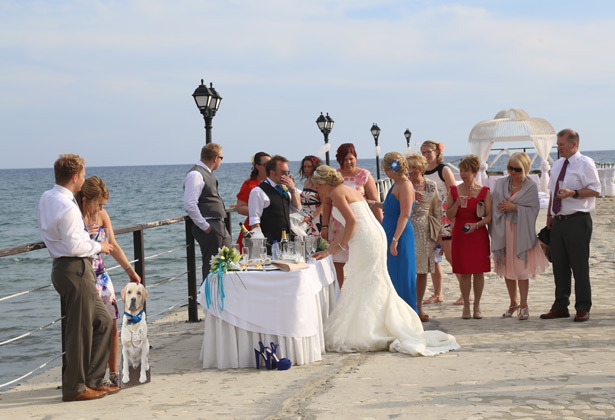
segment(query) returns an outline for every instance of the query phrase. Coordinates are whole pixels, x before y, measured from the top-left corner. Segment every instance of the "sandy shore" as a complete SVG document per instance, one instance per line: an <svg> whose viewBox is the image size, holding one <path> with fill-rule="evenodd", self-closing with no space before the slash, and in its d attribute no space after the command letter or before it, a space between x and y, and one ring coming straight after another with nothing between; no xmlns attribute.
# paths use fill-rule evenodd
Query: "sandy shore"
<svg viewBox="0 0 615 420"><path fill-rule="evenodd" d="M199 359L203 330L203 323L188 323L185 308L150 325L152 382L95 401L67 403L61 402L60 367L55 368L0 395L0 417L17 419L157 418L202 418L245 419L249 418L370 419L395 418L462 419L615 419L615 265L613 254L615 227L615 198L600 198L594 216L591 265L594 306L588 323L573 323L572 319L540 320L538 314L548 311L553 299L554 289L551 269L530 282L530 319L523 322L499 318L509 303L503 279L488 274L482 302L483 320L461 320L461 307L451 305L459 294L457 284L446 265L445 302L424 307L432 318L425 329L439 329L455 335L462 349L436 357L412 357L384 352L360 354L325 354L323 361L281 372L249 369L225 370L202 370ZM545 214L542 210L538 225L544 225Z"/></svg>

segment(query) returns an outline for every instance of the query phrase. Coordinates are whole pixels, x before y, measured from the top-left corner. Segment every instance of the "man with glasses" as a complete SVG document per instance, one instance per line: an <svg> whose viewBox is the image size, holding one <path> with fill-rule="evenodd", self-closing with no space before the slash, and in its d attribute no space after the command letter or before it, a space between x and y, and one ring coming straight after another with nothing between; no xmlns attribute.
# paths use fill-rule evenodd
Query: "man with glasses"
<svg viewBox="0 0 615 420"><path fill-rule="evenodd" d="M231 237L224 222L226 215L225 207L218 191L218 182L213 174L221 165L223 158L222 147L214 143L209 143L202 148L200 161L190 169L184 180L184 207L193 224L192 229L192 234L199 244L201 251L203 264L202 268L203 278L210 272L210 258L218 253L218 248L224 246L231 247Z"/></svg>
<svg viewBox="0 0 615 420"><path fill-rule="evenodd" d="M289 172L288 160L280 155L276 155L265 164L268 178L250 192L248 203L250 222L256 237L263 235L267 240L268 252L274 240L279 242L282 236L282 229L290 235L290 213L301 210L300 194Z"/></svg>

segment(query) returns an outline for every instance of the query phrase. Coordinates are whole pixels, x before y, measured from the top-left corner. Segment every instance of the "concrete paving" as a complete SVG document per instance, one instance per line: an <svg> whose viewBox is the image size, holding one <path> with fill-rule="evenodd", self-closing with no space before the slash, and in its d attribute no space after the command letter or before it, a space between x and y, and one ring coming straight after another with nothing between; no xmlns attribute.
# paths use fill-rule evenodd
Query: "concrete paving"
<svg viewBox="0 0 615 420"><path fill-rule="evenodd" d="M615 264L613 254L615 227L615 198L601 198L595 212L591 262L594 305L589 323L574 323L572 319L540 320L539 314L548 311L555 295L551 270L530 281L530 317L526 322L500 316L509 305L504 280L492 274L488 275L481 304L484 319L461 320L461 307L451 305L459 295L457 283L446 265L445 303L424 306L432 319L424 328L442 330L454 335L462 347L457 351L434 357L415 357L385 352L358 354L325 354L323 361L306 366L296 366L288 371L258 371L254 369L202 370L199 358L204 324L188 323L185 309L150 324L152 382L95 401L67 403L61 402L60 368L55 368L0 395L0 418L63 419L123 418L268 419L558 419L615 419ZM543 225L545 218L542 210L538 225Z"/></svg>

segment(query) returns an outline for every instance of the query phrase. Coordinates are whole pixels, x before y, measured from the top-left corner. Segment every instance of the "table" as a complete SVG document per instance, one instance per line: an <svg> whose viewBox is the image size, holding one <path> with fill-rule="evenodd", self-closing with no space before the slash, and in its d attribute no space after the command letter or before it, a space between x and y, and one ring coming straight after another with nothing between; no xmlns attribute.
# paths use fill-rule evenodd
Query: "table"
<svg viewBox="0 0 615 420"><path fill-rule="evenodd" d="M228 272L223 276L224 297L222 309L214 297L208 309L205 299L205 281L201 287L197 301L202 305L205 316L204 336L200 358L203 362L203 368L240 368L256 366L254 351L260 340L268 346L271 341L279 344L278 357L287 357L296 365L308 364L322 359L325 350L323 324L336 303L339 292L332 256L322 260L309 263L309 268L290 272L274 271Z"/></svg>

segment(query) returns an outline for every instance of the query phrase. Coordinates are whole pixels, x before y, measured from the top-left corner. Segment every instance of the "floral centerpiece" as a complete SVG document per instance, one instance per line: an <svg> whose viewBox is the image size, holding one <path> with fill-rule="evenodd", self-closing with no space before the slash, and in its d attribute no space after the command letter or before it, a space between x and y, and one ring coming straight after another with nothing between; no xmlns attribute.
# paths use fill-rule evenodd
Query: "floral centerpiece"
<svg viewBox="0 0 615 420"><path fill-rule="evenodd" d="M238 263L242 256L236 249L224 246L218 249L218 254L210 258L210 272L207 276L205 286L205 296L208 310L212 304L212 295L214 298L214 303L217 307L218 311L224 311L224 297L225 297L223 284L224 274L230 270L240 270Z"/></svg>
<svg viewBox="0 0 615 420"><path fill-rule="evenodd" d="M239 270L238 262L242 258L242 254L238 252L234 247L230 249L224 246L218 249L218 254L211 257L210 262L210 273L217 272L223 274L230 270Z"/></svg>

